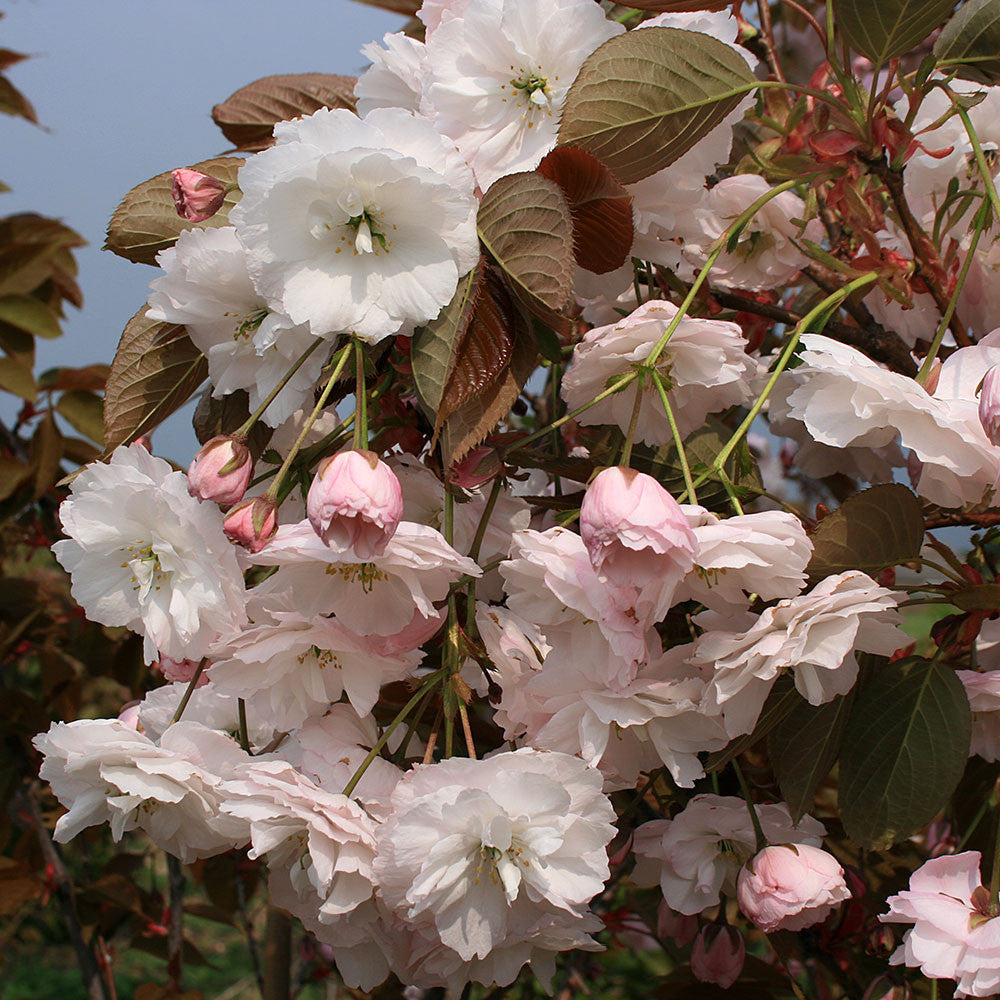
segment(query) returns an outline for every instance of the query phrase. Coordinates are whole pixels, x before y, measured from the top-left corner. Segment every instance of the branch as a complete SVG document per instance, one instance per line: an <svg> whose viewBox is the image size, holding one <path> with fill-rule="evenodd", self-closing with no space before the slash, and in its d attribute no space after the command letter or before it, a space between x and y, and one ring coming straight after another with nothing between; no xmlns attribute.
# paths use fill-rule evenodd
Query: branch
<svg viewBox="0 0 1000 1000"><path fill-rule="evenodd" d="M167 853L169 915L167 944L168 960L167 969L173 991L180 996L182 990L183 960L183 899L185 880L181 863L176 857Z"/></svg>
<svg viewBox="0 0 1000 1000"><path fill-rule="evenodd" d="M782 82L787 82L783 72L775 49L773 28L770 9L769 0L756 0L761 24L761 32L769 66L776 79Z"/></svg>
<svg viewBox="0 0 1000 1000"><path fill-rule="evenodd" d="M941 512L925 519L924 524L926 529L956 526L985 528L1000 525L1000 511L991 511L978 514L957 511L955 512Z"/></svg>
<svg viewBox="0 0 1000 1000"><path fill-rule="evenodd" d="M944 273L935 247L910 209L905 196L902 170L893 170L882 156L873 160L865 160L871 171L881 179L890 196L917 263L917 274L925 283L942 317L946 315L950 300L938 278ZM956 311L952 316L950 327L959 346L970 346L972 342L965 326Z"/></svg>
<svg viewBox="0 0 1000 1000"><path fill-rule="evenodd" d="M895 371L913 378L917 373L917 366L910 354L909 349L899 336L873 321L871 325L863 328L839 322L832 321L827 324L826 331L839 341L862 350L875 360L886 364ZM755 314L792 326L800 322L802 318L799 314L775 305L760 302L737 293L713 289L711 295L723 307Z"/></svg>
<svg viewBox="0 0 1000 1000"><path fill-rule="evenodd" d="M75 890L67 868L43 821L36 801L29 791L21 790L15 797L15 807L19 814L27 818L38 840L46 865L50 869L63 917L75 952L89 1000L109 1000L109 993L96 957L91 947L86 943L75 905Z"/></svg>
<svg viewBox="0 0 1000 1000"><path fill-rule="evenodd" d="M291 920L285 912L272 905L268 907L265 936L263 1000L290 1000L291 980Z"/></svg>
<svg viewBox="0 0 1000 1000"><path fill-rule="evenodd" d="M259 990L263 997L264 991L264 979L261 966L258 946L252 922L247 908L246 889L242 875L238 873L235 884L238 908L246 937L248 949Z"/></svg>

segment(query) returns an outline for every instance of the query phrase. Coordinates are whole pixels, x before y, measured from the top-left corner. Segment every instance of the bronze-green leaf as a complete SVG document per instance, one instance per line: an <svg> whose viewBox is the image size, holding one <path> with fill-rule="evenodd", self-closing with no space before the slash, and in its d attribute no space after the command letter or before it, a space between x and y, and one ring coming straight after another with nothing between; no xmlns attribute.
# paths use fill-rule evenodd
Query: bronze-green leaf
<svg viewBox="0 0 1000 1000"><path fill-rule="evenodd" d="M118 347L106 385L104 416L105 455L119 445L130 442L150 431L188 400L207 376L207 361L191 341L183 326L147 320L145 306L127 324Z"/></svg>
<svg viewBox="0 0 1000 1000"><path fill-rule="evenodd" d="M934 54L939 61L952 60L963 60L962 64L955 68L959 77L990 85L1000 84L1000 0L966 0L952 19L945 26L934 45Z"/></svg>
<svg viewBox="0 0 1000 1000"><path fill-rule="evenodd" d="M892 59L907 54L944 22L955 7L955 0L833 0L834 16L837 25L852 47L877 66L882 66Z"/></svg>
<svg viewBox="0 0 1000 1000"><path fill-rule="evenodd" d="M969 753L971 734L971 710L965 689L954 670L940 662L909 658L879 667L856 694L845 729L839 774L839 806L847 835L863 847L884 848L901 841L918 831L944 808L962 776Z"/></svg>
<svg viewBox="0 0 1000 1000"><path fill-rule="evenodd" d="M103 400L93 392L82 390L72 390L62 393L56 405L56 410L72 427L91 440L103 446Z"/></svg>
<svg viewBox="0 0 1000 1000"><path fill-rule="evenodd" d="M238 150L252 152L271 146L273 126L278 122L311 114L322 108L343 108L353 111L355 107L354 88L356 78L317 72L268 76L250 83L213 108L212 117L225 136Z"/></svg>
<svg viewBox="0 0 1000 1000"><path fill-rule="evenodd" d="M182 231L189 229L217 228L228 225L228 210L242 197L238 189L227 194L222 208L205 222L193 223L177 214L171 191L172 185L171 171L167 171L137 186L127 193L115 211L109 223L104 248L133 262L155 265L157 252L173 245ZM195 164L190 167L228 184L236 183L238 171L244 160L238 157L220 157Z"/></svg>
<svg viewBox="0 0 1000 1000"><path fill-rule="evenodd" d="M819 579L856 568L870 574L918 558L925 530L920 503L911 491L901 484L882 484L854 495L822 520L812 536L814 551L807 570L811 579Z"/></svg>
<svg viewBox="0 0 1000 1000"><path fill-rule="evenodd" d="M5 295L0 298L0 321L36 336L47 339L58 338L62 332L57 314L44 302L32 295Z"/></svg>
<svg viewBox="0 0 1000 1000"><path fill-rule="evenodd" d="M717 125L754 89L756 81L745 59L734 48L703 33L663 27L627 32L604 43L586 59L568 94L559 129L559 145L579 145L600 159L624 184L635 182L670 165Z"/></svg>
<svg viewBox="0 0 1000 1000"><path fill-rule="evenodd" d="M506 175L490 186L480 205L477 222L480 237L486 249L506 275L515 294L527 308L544 319L560 310L569 299L573 272L573 230L569 208L558 184L533 171Z"/></svg>

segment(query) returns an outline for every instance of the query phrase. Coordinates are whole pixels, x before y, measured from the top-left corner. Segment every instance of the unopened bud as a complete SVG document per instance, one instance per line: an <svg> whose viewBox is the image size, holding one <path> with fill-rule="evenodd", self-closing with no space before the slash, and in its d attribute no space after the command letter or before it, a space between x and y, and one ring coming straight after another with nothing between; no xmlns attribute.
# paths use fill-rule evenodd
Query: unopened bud
<svg viewBox="0 0 1000 1000"><path fill-rule="evenodd" d="M895 949L896 944L894 931L884 924L876 927L870 932L866 944L867 951L872 955L882 958L887 958Z"/></svg>
<svg viewBox="0 0 1000 1000"><path fill-rule="evenodd" d="M742 936L735 928L715 924L703 928L699 933L693 945L691 957L691 968L695 978L702 982L715 984L724 989L730 988L742 972L745 960L745 948Z"/></svg>
<svg viewBox="0 0 1000 1000"><path fill-rule="evenodd" d="M195 170L183 168L172 171L172 194L177 214L181 217L193 222L205 221L218 212L224 201L227 191L227 186L224 182Z"/></svg>
<svg viewBox="0 0 1000 1000"><path fill-rule="evenodd" d="M260 552L274 535L277 529L277 507L274 501L267 496L246 499L233 508L226 516L223 525L224 532L230 540L254 553Z"/></svg>
<svg viewBox="0 0 1000 1000"><path fill-rule="evenodd" d="M983 380L979 397L979 417L984 430L991 443L995 445L1000 445L1000 365L996 365L987 372Z"/></svg>
<svg viewBox="0 0 1000 1000"><path fill-rule="evenodd" d="M382 555L395 532L402 517L403 507L401 487L393 471L372 452L364 450L348 450L323 460L320 464L307 496L307 515L314 529L327 545L337 548L351 548L357 558L364 561Z"/></svg>
<svg viewBox="0 0 1000 1000"><path fill-rule="evenodd" d="M199 451L188 469L188 491L194 497L228 506L242 499L248 486L253 470L253 462L248 448L242 441L226 436L219 436L209 440Z"/></svg>

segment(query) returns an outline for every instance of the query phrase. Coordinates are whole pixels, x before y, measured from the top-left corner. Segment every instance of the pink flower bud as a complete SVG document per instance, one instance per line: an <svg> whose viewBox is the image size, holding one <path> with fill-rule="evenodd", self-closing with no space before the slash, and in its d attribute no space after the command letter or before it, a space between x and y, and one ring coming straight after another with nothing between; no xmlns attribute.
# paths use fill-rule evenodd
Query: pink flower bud
<svg viewBox="0 0 1000 1000"><path fill-rule="evenodd" d="M277 529L277 506L270 498L263 496L244 500L231 509L224 520L223 531L230 540L254 553L261 551L274 535Z"/></svg>
<svg viewBox="0 0 1000 1000"><path fill-rule="evenodd" d="M661 900L657 911L657 933L659 937L672 939L677 945L682 947L690 944L698 932L699 923L696 916L678 913L669 907L665 900Z"/></svg>
<svg viewBox="0 0 1000 1000"><path fill-rule="evenodd" d="M697 540L681 508L670 494L652 476L627 468L616 467L603 470L591 483L583 500L580 519L580 532L597 575L616 585L641 588L673 578L678 582L693 568L697 547Z"/></svg>
<svg viewBox="0 0 1000 1000"><path fill-rule="evenodd" d="M836 905L850 897L842 868L833 856L821 849L802 844L765 847L741 869L737 882L737 898L741 910L756 926L767 933L780 929L799 930L823 921Z"/></svg>
<svg viewBox="0 0 1000 1000"><path fill-rule="evenodd" d="M363 450L349 450L325 459L320 464L307 497L307 515L314 529L327 545L338 549L351 548L358 559L363 561L382 555L395 532L402 517L403 507L400 484L393 471L372 452Z"/></svg>
<svg viewBox="0 0 1000 1000"><path fill-rule="evenodd" d="M140 731L139 715L140 701L134 700L124 704L118 716L118 720L133 729Z"/></svg>
<svg viewBox="0 0 1000 1000"><path fill-rule="evenodd" d="M158 665L160 671L165 679L171 682L189 683L194 678L198 665L198 661L188 659L176 660L161 655ZM201 675L196 686L200 687L208 683L209 677L206 669Z"/></svg>
<svg viewBox="0 0 1000 1000"><path fill-rule="evenodd" d="M743 969L745 960L745 947L742 936L735 928L716 924L702 928L693 945L691 957L691 968L695 978L702 982L715 984L724 989L729 989L740 975Z"/></svg>
<svg viewBox="0 0 1000 1000"><path fill-rule="evenodd" d="M224 182L195 170L181 168L172 171L172 194L177 214L183 218L193 222L205 221L217 213L224 201L227 191L227 186Z"/></svg>
<svg viewBox="0 0 1000 1000"><path fill-rule="evenodd" d="M495 449L481 444L472 450L464 459L452 465L448 473L448 481L464 489L474 489L494 479L504 469L499 454Z"/></svg>
<svg viewBox="0 0 1000 1000"><path fill-rule="evenodd" d="M986 435L993 444L1000 446L1000 365L995 365L986 374L983 380L979 397L979 417Z"/></svg>
<svg viewBox="0 0 1000 1000"><path fill-rule="evenodd" d="M210 501L226 506L236 503L244 496L253 471L253 462L248 448L242 441L226 436L217 436L206 443L197 453L188 470L188 489L190 494L198 499Z"/></svg>

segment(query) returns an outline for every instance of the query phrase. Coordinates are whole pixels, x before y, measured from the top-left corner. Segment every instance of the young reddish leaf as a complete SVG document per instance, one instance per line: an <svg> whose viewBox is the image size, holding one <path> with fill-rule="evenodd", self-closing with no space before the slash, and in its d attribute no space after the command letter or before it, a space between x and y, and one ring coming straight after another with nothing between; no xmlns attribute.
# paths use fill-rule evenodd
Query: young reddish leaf
<svg viewBox="0 0 1000 1000"><path fill-rule="evenodd" d="M537 169L539 173L558 184L569 206L573 224L574 255L578 266L595 273L603 274L622 266L629 257L634 235L631 196L605 165L593 155L579 147L568 146L555 149L544 158Z"/></svg>
<svg viewBox="0 0 1000 1000"><path fill-rule="evenodd" d="M207 376L207 362L191 341L184 327L173 324L155 323L146 318L146 306L127 323L116 353L106 385L104 413L104 437L107 456L120 444L127 443L152 430L168 416L186 402Z"/></svg>
<svg viewBox="0 0 1000 1000"><path fill-rule="evenodd" d="M221 210L204 222L194 223L179 217L172 195L172 171L168 171L140 184L127 193L113 214L109 223L104 248L132 262L156 265L156 253L174 244L184 230L221 227L228 225L228 211L242 196L238 189L228 193ZM235 183L244 159L239 157L221 157L195 164L192 168L227 183Z"/></svg>
<svg viewBox="0 0 1000 1000"><path fill-rule="evenodd" d="M243 87L212 109L212 117L228 140L240 151L259 151L271 145L273 127L276 123L310 114L322 108L355 110L354 86L357 80L352 77L318 73L267 76Z"/></svg>
<svg viewBox="0 0 1000 1000"><path fill-rule="evenodd" d="M471 319L456 345L453 359L436 419L435 432L439 431L444 422L470 399L481 394L497 381L509 364L512 356L515 332L527 330L526 317L495 269L487 268L484 274L481 291L478 295Z"/></svg>

